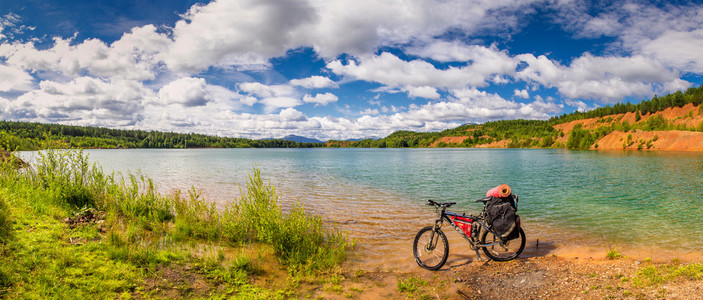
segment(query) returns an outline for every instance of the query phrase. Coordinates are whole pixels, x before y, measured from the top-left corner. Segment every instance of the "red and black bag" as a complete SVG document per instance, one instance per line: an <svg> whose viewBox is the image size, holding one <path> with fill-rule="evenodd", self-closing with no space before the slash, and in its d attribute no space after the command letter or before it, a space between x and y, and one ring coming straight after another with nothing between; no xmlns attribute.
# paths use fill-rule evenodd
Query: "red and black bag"
<svg viewBox="0 0 703 300"><path fill-rule="evenodd" d="M517 205L518 199L517 195L512 195L512 194L507 197L494 197L488 202L486 210L487 210L487 219L488 223L496 233L506 240L510 240L519 237L520 220L517 214Z"/></svg>

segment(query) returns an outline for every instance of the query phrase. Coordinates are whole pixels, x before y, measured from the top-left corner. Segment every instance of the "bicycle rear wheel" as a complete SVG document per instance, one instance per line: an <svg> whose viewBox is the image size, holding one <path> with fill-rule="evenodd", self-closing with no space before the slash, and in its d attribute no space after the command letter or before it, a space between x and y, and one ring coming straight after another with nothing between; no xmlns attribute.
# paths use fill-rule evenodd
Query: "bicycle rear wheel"
<svg viewBox="0 0 703 300"><path fill-rule="evenodd" d="M483 251L487 256L496 261L508 261L513 259L520 255L520 254L524 249L526 242L524 231L519 227L519 237L505 242L506 243L501 244L501 238L490 231L486 230L483 232L480 240L482 244L494 244L490 246L483 247Z"/></svg>
<svg viewBox="0 0 703 300"><path fill-rule="evenodd" d="M428 226L421 229L417 234L414 240L413 247L413 254L417 264L423 268L430 270L439 270L445 263L448 257L449 247L447 239L444 233L439 229L433 232L433 226Z"/></svg>

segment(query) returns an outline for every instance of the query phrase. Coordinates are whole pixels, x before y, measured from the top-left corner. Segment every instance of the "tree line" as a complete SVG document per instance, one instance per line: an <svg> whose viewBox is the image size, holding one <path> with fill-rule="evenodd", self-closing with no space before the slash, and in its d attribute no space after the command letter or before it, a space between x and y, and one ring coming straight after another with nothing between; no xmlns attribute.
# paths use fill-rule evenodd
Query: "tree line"
<svg viewBox="0 0 703 300"><path fill-rule="evenodd" d="M111 129L107 128L24 122L6 121L0 121L0 147L10 150L33 150L49 148L302 148L321 147L325 144L303 143L279 139L273 139L259 140L242 138L222 137L191 133L185 134L169 132Z"/></svg>

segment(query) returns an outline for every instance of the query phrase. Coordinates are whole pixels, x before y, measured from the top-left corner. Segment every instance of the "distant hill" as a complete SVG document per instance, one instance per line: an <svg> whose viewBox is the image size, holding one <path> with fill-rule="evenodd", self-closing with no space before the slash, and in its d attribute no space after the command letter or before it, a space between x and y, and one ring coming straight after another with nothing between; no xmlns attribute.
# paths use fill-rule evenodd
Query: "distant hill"
<svg viewBox="0 0 703 300"><path fill-rule="evenodd" d="M291 141L301 143L324 143L326 142L322 141L312 138L309 138L301 136L293 135L290 135L283 137L282 140Z"/></svg>
<svg viewBox="0 0 703 300"><path fill-rule="evenodd" d="M548 120L504 120L475 124L466 124L439 132L425 132L397 131L384 138L376 140L366 139L359 141L328 141L326 147L375 147L379 148L432 147L525 148L554 148L608 150L698 151L703 151L703 91L703 86L699 86L648 100L644 100L637 104L623 103L602 107L586 112L575 112L554 117Z"/></svg>

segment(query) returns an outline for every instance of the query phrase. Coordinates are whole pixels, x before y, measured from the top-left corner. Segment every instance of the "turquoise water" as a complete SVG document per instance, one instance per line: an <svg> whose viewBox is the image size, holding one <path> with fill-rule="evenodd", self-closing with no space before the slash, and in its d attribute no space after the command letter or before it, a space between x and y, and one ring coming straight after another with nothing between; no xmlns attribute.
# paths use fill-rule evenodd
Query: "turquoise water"
<svg viewBox="0 0 703 300"><path fill-rule="evenodd" d="M686 252L703 249L703 154L677 153L570 151L548 149L223 149L141 150L89 150L89 156L107 171L134 172L138 169L153 178L163 191L194 186L202 189L207 197L221 203L235 198L239 193L239 184L244 184L246 175L255 165L278 187L282 197L288 201L302 199L313 210L341 223L364 224L368 226L349 227L360 236L377 236L380 229L400 220L416 220L409 223L411 235L422 225L431 223L432 211L421 205L427 199L458 202L456 210L472 212L481 208L470 200L485 196L485 191L499 184L507 183L520 198L519 209L528 237L576 243L583 237L616 243L644 247L654 246ZM385 238L393 238L395 233L386 233Z"/></svg>

